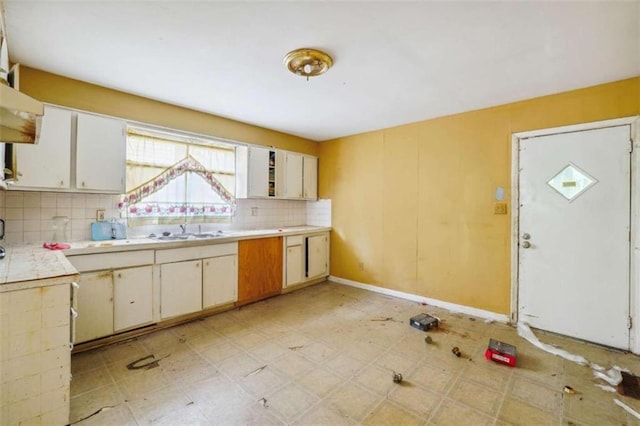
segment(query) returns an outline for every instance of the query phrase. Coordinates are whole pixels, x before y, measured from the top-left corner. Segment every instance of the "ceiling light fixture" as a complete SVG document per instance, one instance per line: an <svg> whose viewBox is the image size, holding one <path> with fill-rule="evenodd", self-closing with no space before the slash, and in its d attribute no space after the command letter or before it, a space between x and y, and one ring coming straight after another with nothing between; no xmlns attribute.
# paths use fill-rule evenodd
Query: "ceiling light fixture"
<svg viewBox="0 0 640 426"><path fill-rule="evenodd" d="M333 64L333 60L327 53L317 50L309 48L302 48L291 51L285 56L283 61L286 67L293 73L307 78L324 74Z"/></svg>

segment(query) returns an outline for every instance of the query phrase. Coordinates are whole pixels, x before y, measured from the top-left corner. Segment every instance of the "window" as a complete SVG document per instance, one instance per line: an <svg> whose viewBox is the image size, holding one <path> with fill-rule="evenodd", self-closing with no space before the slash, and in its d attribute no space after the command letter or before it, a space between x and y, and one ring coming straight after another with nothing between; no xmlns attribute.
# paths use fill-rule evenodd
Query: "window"
<svg viewBox="0 0 640 426"><path fill-rule="evenodd" d="M122 197L120 206L125 212L130 223L152 224L229 221L235 210L235 146L225 142L190 137L138 128L129 128L127 136L126 173L126 193Z"/></svg>

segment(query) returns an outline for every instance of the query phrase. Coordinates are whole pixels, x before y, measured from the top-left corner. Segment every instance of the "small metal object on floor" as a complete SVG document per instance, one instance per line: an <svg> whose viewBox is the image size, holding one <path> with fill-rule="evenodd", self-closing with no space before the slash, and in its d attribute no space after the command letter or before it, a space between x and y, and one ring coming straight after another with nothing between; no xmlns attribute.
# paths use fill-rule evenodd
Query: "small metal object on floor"
<svg viewBox="0 0 640 426"><path fill-rule="evenodd" d="M452 352L455 356L460 357L461 357L462 354L457 346L452 348Z"/></svg>
<svg viewBox="0 0 640 426"><path fill-rule="evenodd" d="M402 382L403 378L403 377L401 373L393 372L393 382L398 384Z"/></svg>
<svg viewBox="0 0 640 426"><path fill-rule="evenodd" d="M430 336L426 336L425 338L425 342L428 344L432 344L433 342L432 338Z"/></svg>

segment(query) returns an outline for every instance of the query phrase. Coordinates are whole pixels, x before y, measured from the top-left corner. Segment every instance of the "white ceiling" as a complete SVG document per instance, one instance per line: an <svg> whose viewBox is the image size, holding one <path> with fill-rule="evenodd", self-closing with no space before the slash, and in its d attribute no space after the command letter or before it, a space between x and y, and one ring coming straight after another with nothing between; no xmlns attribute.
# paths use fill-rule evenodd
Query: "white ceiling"
<svg viewBox="0 0 640 426"><path fill-rule="evenodd" d="M4 0L10 60L38 69L315 140L323 140L544 95L640 75L640 2L536 2L379 2L271 2L101 1L81 2ZM334 66L327 74L308 80L288 72L281 61L288 51L305 46L323 49L334 57Z"/></svg>

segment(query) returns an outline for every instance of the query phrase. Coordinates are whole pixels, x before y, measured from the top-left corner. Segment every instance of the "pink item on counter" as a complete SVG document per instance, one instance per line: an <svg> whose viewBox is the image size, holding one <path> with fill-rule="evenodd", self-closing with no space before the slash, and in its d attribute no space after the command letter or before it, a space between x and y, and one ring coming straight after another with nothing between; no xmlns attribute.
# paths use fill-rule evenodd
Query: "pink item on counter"
<svg viewBox="0 0 640 426"><path fill-rule="evenodd" d="M71 246L67 244L63 243L58 243L52 242L54 243L49 243L45 242L44 244L43 242L43 248L49 249L52 250L60 250L69 249Z"/></svg>

